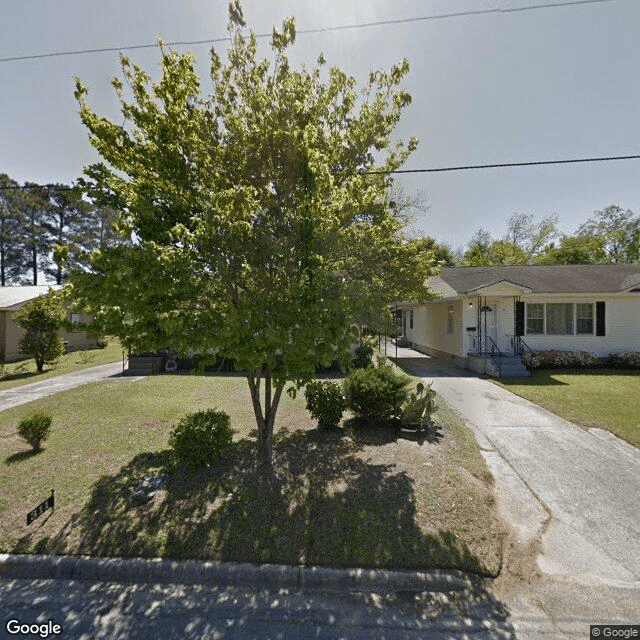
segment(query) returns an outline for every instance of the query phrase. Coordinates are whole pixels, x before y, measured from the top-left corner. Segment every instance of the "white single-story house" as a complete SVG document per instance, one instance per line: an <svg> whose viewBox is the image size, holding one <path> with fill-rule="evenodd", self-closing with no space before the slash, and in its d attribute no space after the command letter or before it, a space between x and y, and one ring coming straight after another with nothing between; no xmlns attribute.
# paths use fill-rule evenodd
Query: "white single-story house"
<svg viewBox="0 0 640 640"><path fill-rule="evenodd" d="M524 351L586 351L603 358L612 353L640 352L640 266L629 264L607 264L603 265L506 265L467 267L442 267L438 277L429 278L427 285L442 296L427 302L406 302L397 304L402 310L403 333L414 348L427 354L451 359L458 365L478 371L491 373L490 361L497 353L518 358Z"/></svg>
<svg viewBox="0 0 640 640"><path fill-rule="evenodd" d="M27 303L47 293L51 289L56 290L62 287L55 285L46 285L42 286L10 286L0 287L0 362L11 362L31 357L20 352L18 344L26 331L13 321L13 314ZM60 330L57 334L65 341L68 351L92 348L96 346L95 340L89 339L84 331L76 330L72 331ZM69 320L73 322L86 323L90 320L88 315L77 313L69 313Z"/></svg>

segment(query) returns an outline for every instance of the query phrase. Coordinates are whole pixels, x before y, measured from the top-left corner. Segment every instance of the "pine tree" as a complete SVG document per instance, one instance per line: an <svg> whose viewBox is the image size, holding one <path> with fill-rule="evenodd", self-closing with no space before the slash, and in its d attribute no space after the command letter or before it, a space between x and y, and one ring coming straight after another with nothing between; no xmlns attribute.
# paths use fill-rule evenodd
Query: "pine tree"
<svg viewBox="0 0 640 640"><path fill-rule="evenodd" d="M0 286L6 286L17 280L20 272L19 247L20 242L19 231L25 225L21 209L21 199L22 195L18 183L5 174L0 174Z"/></svg>

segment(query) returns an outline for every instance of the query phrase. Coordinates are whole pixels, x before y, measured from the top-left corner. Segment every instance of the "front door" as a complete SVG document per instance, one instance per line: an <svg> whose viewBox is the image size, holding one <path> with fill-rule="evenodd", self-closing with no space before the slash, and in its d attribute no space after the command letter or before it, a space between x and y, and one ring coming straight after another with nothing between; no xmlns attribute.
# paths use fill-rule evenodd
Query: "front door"
<svg viewBox="0 0 640 640"><path fill-rule="evenodd" d="M482 335L484 347L484 351L492 351L494 348L491 339L499 348L498 333L498 300L484 299L481 309L482 315Z"/></svg>

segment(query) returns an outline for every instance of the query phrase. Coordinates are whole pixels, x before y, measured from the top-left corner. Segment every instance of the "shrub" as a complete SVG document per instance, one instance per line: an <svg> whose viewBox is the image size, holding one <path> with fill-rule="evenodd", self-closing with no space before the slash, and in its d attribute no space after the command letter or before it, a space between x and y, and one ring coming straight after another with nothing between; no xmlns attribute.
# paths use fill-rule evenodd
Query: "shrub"
<svg viewBox="0 0 640 640"><path fill-rule="evenodd" d="M224 412L212 409L186 415L171 431L169 439L169 446L173 449L174 459L180 465L194 468L216 463L224 450L230 446L233 432L230 426L230 417Z"/></svg>
<svg viewBox="0 0 640 640"><path fill-rule="evenodd" d="M400 417L403 405L407 402L409 394L408 387L410 380L408 376L397 372L389 365L381 362L376 366L371 365L365 369L357 369L351 372L344 382L344 393L347 407L358 417L382 421Z"/></svg>
<svg viewBox="0 0 640 640"><path fill-rule="evenodd" d="M97 348L101 349L105 349L108 345L108 338L104 336L100 336L102 337L97 338L96 343Z"/></svg>
<svg viewBox="0 0 640 640"><path fill-rule="evenodd" d="M427 426L431 419L432 414L438 410L435 401L436 393L432 388L431 384L425 388L422 383L418 383L415 393L412 393L404 407L400 418L402 422L413 424L419 424L423 426Z"/></svg>
<svg viewBox="0 0 640 640"><path fill-rule="evenodd" d="M43 412L35 412L20 422L18 428L19 435L29 444L30 444L35 452L40 451L42 442L48 437L52 421L51 415Z"/></svg>
<svg viewBox="0 0 640 640"><path fill-rule="evenodd" d="M351 363L351 369L364 369L372 364L372 359L374 351L373 347L367 344L361 344L354 350L354 357Z"/></svg>
<svg viewBox="0 0 640 640"><path fill-rule="evenodd" d="M609 355L607 362L610 366L620 368L640 368L640 352L631 352L627 353L613 353Z"/></svg>
<svg viewBox="0 0 640 640"><path fill-rule="evenodd" d="M305 389L306 407L312 417L318 421L318 425L322 428L334 428L338 426L342 417L345 407L345 403L343 395L339 385L334 382L327 381L325 382L315 381L307 384Z"/></svg>
<svg viewBox="0 0 640 640"><path fill-rule="evenodd" d="M582 351L537 351L532 353L528 353L523 356L523 362L528 366L535 368L582 367L591 367L598 363L599 358L594 354Z"/></svg>

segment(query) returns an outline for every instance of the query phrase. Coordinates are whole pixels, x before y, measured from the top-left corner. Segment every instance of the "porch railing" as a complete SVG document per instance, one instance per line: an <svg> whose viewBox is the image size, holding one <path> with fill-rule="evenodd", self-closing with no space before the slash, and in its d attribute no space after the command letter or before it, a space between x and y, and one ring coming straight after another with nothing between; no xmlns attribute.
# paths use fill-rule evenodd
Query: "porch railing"
<svg viewBox="0 0 640 640"><path fill-rule="evenodd" d="M502 361L503 354L494 340L489 336L485 336L485 352L492 360L496 365L498 369L498 377L501 377Z"/></svg>
<svg viewBox="0 0 640 640"><path fill-rule="evenodd" d="M515 336L514 349L514 353L522 358L523 362L528 369L530 369L530 365L526 361L526 355L531 357L534 353L533 349L528 345L521 336Z"/></svg>

